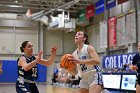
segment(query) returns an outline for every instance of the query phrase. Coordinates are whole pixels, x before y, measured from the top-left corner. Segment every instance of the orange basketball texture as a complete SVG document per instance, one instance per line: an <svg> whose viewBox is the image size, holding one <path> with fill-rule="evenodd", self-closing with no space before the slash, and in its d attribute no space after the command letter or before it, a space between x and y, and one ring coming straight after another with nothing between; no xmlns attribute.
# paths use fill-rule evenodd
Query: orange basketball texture
<svg viewBox="0 0 140 93"><path fill-rule="evenodd" d="M71 71L76 67L76 64L73 63L68 60L69 57L73 55L70 54L66 54L62 56L60 62L60 67L65 69Z"/></svg>

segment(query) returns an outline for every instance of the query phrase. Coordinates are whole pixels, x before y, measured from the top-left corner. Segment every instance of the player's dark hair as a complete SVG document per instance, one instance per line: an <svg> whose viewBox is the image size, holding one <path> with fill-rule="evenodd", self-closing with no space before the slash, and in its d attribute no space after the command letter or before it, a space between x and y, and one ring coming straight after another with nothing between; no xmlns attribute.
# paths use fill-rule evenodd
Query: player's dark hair
<svg viewBox="0 0 140 93"><path fill-rule="evenodd" d="M21 46L20 48L21 52L24 52L23 48L24 48L28 45L26 44L30 41L24 41Z"/></svg>
<svg viewBox="0 0 140 93"><path fill-rule="evenodd" d="M84 43L87 44L89 44L88 37L88 35L84 32L83 31L84 35L84 36L86 39Z"/></svg>

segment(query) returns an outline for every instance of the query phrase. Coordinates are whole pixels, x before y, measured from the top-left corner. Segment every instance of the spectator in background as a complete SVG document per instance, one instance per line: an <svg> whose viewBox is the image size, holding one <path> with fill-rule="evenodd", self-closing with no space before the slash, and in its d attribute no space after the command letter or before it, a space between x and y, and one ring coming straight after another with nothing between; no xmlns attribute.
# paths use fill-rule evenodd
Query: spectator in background
<svg viewBox="0 0 140 93"><path fill-rule="evenodd" d="M2 61L0 59L0 75L1 75L3 71L2 68Z"/></svg>
<svg viewBox="0 0 140 93"><path fill-rule="evenodd" d="M63 80L63 75L65 72L65 70L61 68L59 68L58 71L58 78L57 76L58 83L62 83L63 82L62 78Z"/></svg>
<svg viewBox="0 0 140 93"><path fill-rule="evenodd" d="M118 68L114 68L113 71L113 73L118 73Z"/></svg>
<svg viewBox="0 0 140 93"><path fill-rule="evenodd" d="M58 69L55 69L54 72L52 80L52 85L57 82L58 82Z"/></svg>
<svg viewBox="0 0 140 93"><path fill-rule="evenodd" d="M118 68L118 73L122 73L123 72L121 68Z"/></svg>
<svg viewBox="0 0 140 93"><path fill-rule="evenodd" d="M71 82L71 86L73 87L74 86L78 86L79 88L79 85L81 78L77 75L73 76L72 75Z"/></svg>
<svg viewBox="0 0 140 93"><path fill-rule="evenodd" d="M129 63L128 65L127 63L123 65L122 71L127 72L128 71L129 73Z"/></svg>
<svg viewBox="0 0 140 93"><path fill-rule="evenodd" d="M70 84L71 77L70 77L68 72L66 72L63 74L63 78L61 79L63 79L63 83Z"/></svg>

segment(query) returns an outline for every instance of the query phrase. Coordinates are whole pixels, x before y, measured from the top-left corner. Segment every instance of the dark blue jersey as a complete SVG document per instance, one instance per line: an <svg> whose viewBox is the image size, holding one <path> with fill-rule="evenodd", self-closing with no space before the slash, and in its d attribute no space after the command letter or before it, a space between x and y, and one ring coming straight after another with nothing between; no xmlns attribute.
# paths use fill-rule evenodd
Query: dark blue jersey
<svg viewBox="0 0 140 93"><path fill-rule="evenodd" d="M140 54L138 52L133 58L132 64L137 66L138 68L137 73L140 73Z"/></svg>
<svg viewBox="0 0 140 93"><path fill-rule="evenodd" d="M34 81L35 80L38 78L38 72L37 65L35 65L35 66L30 69L31 70L26 71L20 66L18 66L18 77L21 78L22 76L22 78ZM24 56L26 58L26 62L29 63L35 60L36 59L35 56L30 57L30 58L24 55L21 56ZM17 61L18 63L19 59L19 57Z"/></svg>

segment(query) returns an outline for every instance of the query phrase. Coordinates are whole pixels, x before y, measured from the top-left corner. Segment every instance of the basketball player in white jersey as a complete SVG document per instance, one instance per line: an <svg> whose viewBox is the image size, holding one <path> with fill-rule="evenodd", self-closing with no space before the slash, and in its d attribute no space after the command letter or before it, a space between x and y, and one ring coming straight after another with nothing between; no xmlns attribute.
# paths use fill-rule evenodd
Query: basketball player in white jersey
<svg viewBox="0 0 140 93"><path fill-rule="evenodd" d="M102 89L103 91L103 86L102 75L101 70L99 66L100 64L100 60L98 55L96 51L93 46L89 45L88 40L88 36L84 32L80 31L76 33L75 38L75 43L76 43L78 48L74 51L73 56L74 57L69 58L70 61L76 63L77 65L77 69L74 70L70 72L70 73L74 75L79 74L82 79L80 81L79 87L80 87L76 93L101 93Z"/></svg>

